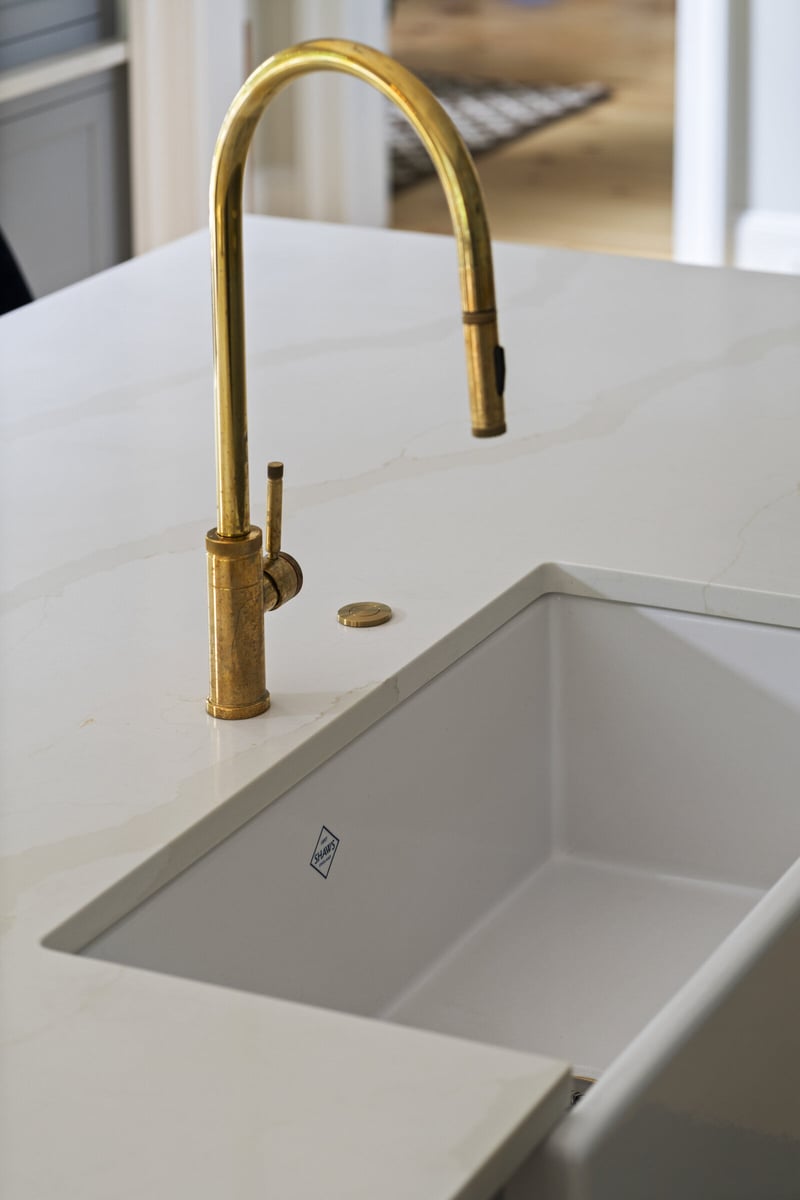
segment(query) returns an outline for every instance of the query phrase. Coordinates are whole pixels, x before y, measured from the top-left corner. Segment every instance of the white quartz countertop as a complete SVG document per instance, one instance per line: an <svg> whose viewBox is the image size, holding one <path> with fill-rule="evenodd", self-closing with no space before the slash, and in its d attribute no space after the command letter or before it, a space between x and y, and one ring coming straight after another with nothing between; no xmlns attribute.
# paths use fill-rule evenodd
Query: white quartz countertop
<svg viewBox="0 0 800 1200"><path fill-rule="evenodd" d="M564 591L800 627L800 280L499 245L495 250L501 335L508 355L507 437L483 442L470 438L454 247L448 239L252 218L246 232L252 519L262 525L263 464L275 457L286 461L284 547L301 561L307 582L299 599L266 621L271 712L245 723L216 722L205 714L207 638L204 534L215 522L208 241L202 232L0 319L1 733L0 1194L11 1199L139 1200L144 1196L486 1197L518 1165L554 1116L540 1101L564 1069L555 1062L56 952L40 944L56 927L75 948L254 814L254 779L263 806L539 594ZM390 602L396 619L379 629L356 632L336 625L337 607L365 597ZM114 911L96 899L132 871L128 893L115 890Z"/></svg>

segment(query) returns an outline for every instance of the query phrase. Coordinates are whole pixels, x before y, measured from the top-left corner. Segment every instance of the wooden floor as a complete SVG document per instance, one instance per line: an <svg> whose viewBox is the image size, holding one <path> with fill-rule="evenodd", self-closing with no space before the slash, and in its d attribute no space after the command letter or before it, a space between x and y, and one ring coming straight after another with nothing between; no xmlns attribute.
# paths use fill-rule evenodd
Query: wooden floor
<svg viewBox="0 0 800 1200"><path fill-rule="evenodd" d="M493 236L498 240L532 242L652 257L670 257L673 106L674 0L554 0L539 7L512 0L397 0L392 28L392 53L412 69L534 83L564 83L598 80L613 88L612 98L476 160L486 195ZM437 181L429 180L403 192L394 200L394 227L445 233L451 227Z"/></svg>

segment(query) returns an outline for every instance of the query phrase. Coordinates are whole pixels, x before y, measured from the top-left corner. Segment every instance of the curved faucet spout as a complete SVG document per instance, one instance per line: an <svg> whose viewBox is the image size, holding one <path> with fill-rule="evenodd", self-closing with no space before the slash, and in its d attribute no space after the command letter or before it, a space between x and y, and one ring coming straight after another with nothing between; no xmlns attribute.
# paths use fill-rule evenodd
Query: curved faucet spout
<svg viewBox="0 0 800 1200"><path fill-rule="evenodd" d="M232 103L221 128L213 159L210 193L212 251L217 463L217 536L224 538L243 538L250 532L247 444L245 341L242 247L242 187L246 157L257 122L272 98L295 77L318 70L344 72L371 84L399 107L419 134L435 166L446 194L457 243L473 434L491 436L505 432L503 397L504 361L498 338L490 241L483 197L472 160L449 116L417 77L383 54L356 43L331 39L307 42L278 53L259 67L247 80Z"/></svg>

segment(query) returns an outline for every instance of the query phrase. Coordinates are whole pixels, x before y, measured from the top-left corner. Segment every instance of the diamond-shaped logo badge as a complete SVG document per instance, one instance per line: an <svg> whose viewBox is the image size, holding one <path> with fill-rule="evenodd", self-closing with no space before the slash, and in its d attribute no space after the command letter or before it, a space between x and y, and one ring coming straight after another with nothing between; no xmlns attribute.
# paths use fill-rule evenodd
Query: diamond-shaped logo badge
<svg viewBox="0 0 800 1200"><path fill-rule="evenodd" d="M310 864L318 873L327 879L336 850L339 844L339 840L327 827L323 826L316 845Z"/></svg>

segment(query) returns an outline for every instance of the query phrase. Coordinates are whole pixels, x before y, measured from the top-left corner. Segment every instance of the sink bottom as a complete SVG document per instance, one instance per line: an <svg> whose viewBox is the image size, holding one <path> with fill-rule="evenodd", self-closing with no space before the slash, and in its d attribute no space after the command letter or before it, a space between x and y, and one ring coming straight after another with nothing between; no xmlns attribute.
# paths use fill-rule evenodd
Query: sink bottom
<svg viewBox="0 0 800 1200"><path fill-rule="evenodd" d="M524 1051L547 1051L572 1062L576 1074L598 1076L736 926L764 893L758 889L663 875L560 855L538 868L380 1015L386 1020Z"/></svg>

